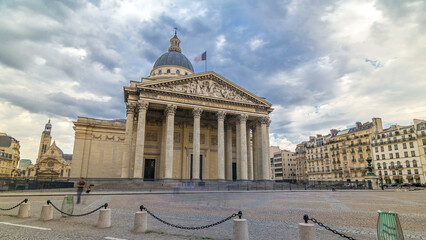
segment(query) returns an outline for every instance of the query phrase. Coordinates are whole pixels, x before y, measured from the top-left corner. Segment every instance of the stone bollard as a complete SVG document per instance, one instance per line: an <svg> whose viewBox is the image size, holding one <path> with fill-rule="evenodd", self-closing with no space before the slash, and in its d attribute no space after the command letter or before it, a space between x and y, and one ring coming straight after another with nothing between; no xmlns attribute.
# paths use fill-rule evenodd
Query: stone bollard
<svg viewBox="0 0 426 240"><path fill-rule="evenodd" d="M28 203L22 203L19 208L18 213L18 218L26 218L30 216L30 203L26 202Z"/></svg>
<svg viewBox="0 0 426 240"><path fill-rule="evenodd" d="M135 215L134 226L134 230L132 230L136 233L142 233L146 231L147 229L147 212L145 211L137 211Z"/></svg>
<svg viewBox="0 0 426 240"><path fill-rule="evenodd" d="M316 240L315 229L315 225L313 224L309 224L308 221L310 220L308 216L308 215L305 214L303 218L305 222L306 223L300 223L298 224L299 230L299 240Z"/></svg>
<svg viewBox="0 0 426 240"><path fill-rule="evenodd" d="M240 210L238 214L239 218L240 219L234 219L233 232L233 239L236 240L248 240L249 238L247 221L246 219L242 219L242 213Z"/></svg>
<svg viewBox="0 0 426 240"><path fill-rule="evenodd" d="M300 223L298 224L299 230L299 240L316 240L315 231L315 226L314 224L304 223Z"/></svg>
<svg viewBox="0 0 426 240"><path fill-rule="evenodd" d="M40 220L45 221L53 219L53 206L51 205L44 205L43 204L41 214L40 216Z"/></svg>
<svg viewBox="0 0 426 240"><path fill-rule="evenodd" d="M101 209L99 213L99 215L98 222L96 227L99 228L107 228L111 227L111 209Z"/></svg>

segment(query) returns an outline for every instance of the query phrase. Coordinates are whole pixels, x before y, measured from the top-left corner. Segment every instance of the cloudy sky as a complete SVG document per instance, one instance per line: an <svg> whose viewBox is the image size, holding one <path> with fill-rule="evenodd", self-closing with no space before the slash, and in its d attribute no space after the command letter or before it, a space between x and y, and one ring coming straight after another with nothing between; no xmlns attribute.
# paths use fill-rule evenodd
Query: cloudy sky
<svg viewBox="0 0 426 240"><path fill-rule="evenodd" d="M356 121L367 122L373 117L381 117L385 124L410 124L413 118L426 119L426 2L421 0L405 1L314 1L179 1L173 0L157 1L95 1L37 1L2 0L0 6L0 130L18 139L21 144L21 157L35 160L42 131L47 120L51 119L53 126L52 135L65 153L72 153L74 137L73 122L79 116L107 119L124 118L123 86L148 75L156 59L167 50L175 27L177 26L183 52L190 60L207 49L208 68L271 102L275 110L272 115L270 142L284 149L294 149L296 144L317 133L326 134L332 128L342 129L352 126ZM204 71L204 63L193 62L196 73Z"/></svg>

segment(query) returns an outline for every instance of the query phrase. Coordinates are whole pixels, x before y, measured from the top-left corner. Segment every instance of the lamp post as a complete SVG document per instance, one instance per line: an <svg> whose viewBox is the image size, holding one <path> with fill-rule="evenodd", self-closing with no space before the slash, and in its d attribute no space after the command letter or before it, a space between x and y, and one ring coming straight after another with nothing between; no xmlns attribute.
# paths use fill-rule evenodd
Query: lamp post
<svg viewBox="0 0 426 240"><path fill-rule="evenodd" d="M382 174L380 174L379 173L379 178L381 186L381 189L384 190L383 181L383 179ZM381 167L382 166L379 166L377 167L380 172L381 173Z"/></svg>

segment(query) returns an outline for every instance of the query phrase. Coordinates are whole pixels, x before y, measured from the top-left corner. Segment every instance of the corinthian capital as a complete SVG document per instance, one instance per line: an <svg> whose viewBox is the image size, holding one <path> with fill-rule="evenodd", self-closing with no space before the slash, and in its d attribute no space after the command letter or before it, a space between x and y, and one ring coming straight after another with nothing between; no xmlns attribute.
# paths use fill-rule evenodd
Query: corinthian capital
<svg viewBox="0 0 426 240"><path fill-rule="evenodd" d="M241 122L246 122L248 118L248 115L246 114L241 114L237 116L237 119Z"/></svg>
<svg viewBox="0 0 426 240"><path fill-rule="evenodd" d="M269 117L261 117L259 120L260 123L263 124L267 124L269 127L270 121Z"/></svg>
<svg viewBox="0 0 426 240"><path fill-rule="evenodd" d="M203 111L201 108L194 108L193 110L193 114L194 118L200 118Z"/></svg>
<svg viewBox="0 0 426 240"><path fill-rule="evenodd" d="M137 106L140 112L141 110L146 111L148 109L149 103L150 102L143 101L139 101L137 105Z"/></svg>
<svg viewBox="0 0 426 240"><path fill-rule="evenodd" d="M134 113L136 107L136 103L134 102L127 102L126 105L126 110L127 114L132 113Z"/></svg>
<svg viewBox="0 0 426 240"><path fill-rule="evenodd" d="M226 116L226 112L222 111L220 111L216 113L218 120L224 120Z"/></svg>
<svg viewBox="0 0 426 240"><path fill-rule="evenodd" d="M168 104L165 110L165 114L171 116L169 115L174 115L176 112L177 106L170 104Z"/></svg>

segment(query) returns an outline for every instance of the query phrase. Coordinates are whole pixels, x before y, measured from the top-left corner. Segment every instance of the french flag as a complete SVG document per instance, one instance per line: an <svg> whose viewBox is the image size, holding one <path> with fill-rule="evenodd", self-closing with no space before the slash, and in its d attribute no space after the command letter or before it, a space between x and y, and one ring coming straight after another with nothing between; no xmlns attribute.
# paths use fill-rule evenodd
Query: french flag
<svg viewBox="0 0 426 240"><path fill-rule="evenodd" d="M207 55L206 51L200 55L196 56L194 59L194 61L198 63L200 61L205 61L207 57Z"/></svg>

